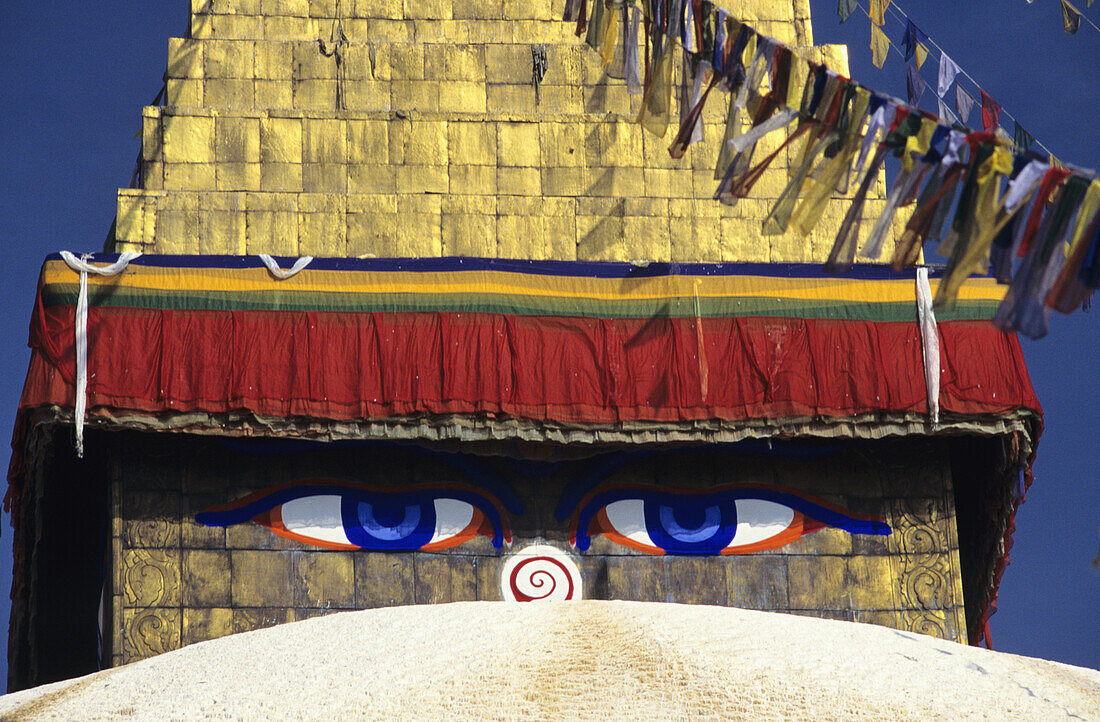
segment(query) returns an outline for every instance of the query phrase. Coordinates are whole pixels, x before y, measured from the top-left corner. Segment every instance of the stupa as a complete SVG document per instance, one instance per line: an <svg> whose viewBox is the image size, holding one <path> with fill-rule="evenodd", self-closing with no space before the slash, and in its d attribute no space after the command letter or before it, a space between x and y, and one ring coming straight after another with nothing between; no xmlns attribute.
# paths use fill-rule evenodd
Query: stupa
<svg viewBox="0 0 1100 722"><path fill-rule="evenodd" d="M636 123L643 102L624 81L623 43L605 59L563 22L564 0L192 0L190 35L169 41L165 104L143 110L142 157L136 187L119 190L115 238L105 254L47 258L32 321L33 354L16 427L9 496L16 531L9 688L18 689L144 659L203 640L348 609L475 600L602 599L721 605L865 622L967 643L981 639L1010 544L1012 519L1042 424L1017 341L985 321L1003 290L981 279L967 282L955 311L938 317L938 391L930 396L915 278L871 263L838 278L820 272L846 208L838 192L810 234L764 235L760 227L797 161L785 148L746 199L731 207L714 201L715 172L732 97L706 106L700 141L678 160L667 151L676 127L659 137ZM845 48L813 45L808 0L726 0L730 16L845 74ZM864 212L871 224L885 202L885 176L879 174ZM669 75L675 87L696 71L677 57ZM629 29L632 3L605 8ZM784 138L767 136L757 152L778 151Z"/></svg>

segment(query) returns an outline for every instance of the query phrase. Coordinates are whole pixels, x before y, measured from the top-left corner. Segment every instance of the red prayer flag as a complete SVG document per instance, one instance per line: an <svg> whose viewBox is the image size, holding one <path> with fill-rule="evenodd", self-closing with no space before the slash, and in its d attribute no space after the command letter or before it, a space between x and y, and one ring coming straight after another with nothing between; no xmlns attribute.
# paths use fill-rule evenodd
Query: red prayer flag
<svg viewBox="0 0 1100 722"><path fill-rule="evenodd" d="M984 90L980 90L982 111L983 131L990 132L999 126L999 119L1001 108Z"/></svg>

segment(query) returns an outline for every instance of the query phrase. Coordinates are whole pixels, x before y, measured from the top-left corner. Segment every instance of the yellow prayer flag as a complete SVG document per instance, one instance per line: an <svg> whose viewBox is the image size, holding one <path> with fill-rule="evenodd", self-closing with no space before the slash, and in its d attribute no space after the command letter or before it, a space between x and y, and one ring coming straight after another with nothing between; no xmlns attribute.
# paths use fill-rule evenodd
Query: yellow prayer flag
<svg viewBox="0 0 1100 722"><path fill-rule="evenodd" d="M915 55L917 68L920 69L925 61L929 51L923 44L918 43L915 49Z"/></svg>
<svg viewBox="0 0 1100 722"><path fill-rule="evenodd" d="M614 58L618 36L617 23L619 13L616 11L609 11L604 13L604 23L605 27L601 28L600 34L601 42L599 50L603 63L605 66L611 63Z"/></svg>
<svg viewBox="0 0 1100 722"><path fill-rule="evenodd" d="M749 68L755 56L757 48L757 36L754 32L748 39L742 51L742 63L747 70ZM728 35L727 37L736 37Z"/></svg>
<svg viewBox="0 0 1100 722"><path fill-rule="evenodd" d="M791 108L799 109L801 106L801 101L809 73L809 68L804 59L797 55L794 55L791 60L791 68L788 83L788 92L785 104Z"/></svg>
<svg viewBox="0 0 1100 722"><path fill-rule="evenodd" d="M1100 180L1093 180L1088 189L1084 200L1078 211L1075 227L1071 236L1070 249L1067 255L1071 255L1079 244L1086 241L1087 230L1100 207Z"/></svg>
<svg viewBox="0 0 1100 722"><path fill-rule="evenodd" d="M938 125L938 119L923 117L919 131L907 139L904 151L902 155L902 165L905 170L912 170L915 156L925 156L930 149L932 136Z"/></svg>
<svg viewBox="0 0 1100 722"><path fill-rule="evenodd" d="M878 25L872 25L871 32L871 42L870 47L872 51L872 62L878 68L882 68L886 60L889 49L889 39Z"/></svg>
<svg viewBox="0 0 1100 722"><path fill-rule="evenodd" d="M880 27L884 24L884 13L890 4L891 0L870 0L869 8L870 6L869 15L872 23Z"/></svg>

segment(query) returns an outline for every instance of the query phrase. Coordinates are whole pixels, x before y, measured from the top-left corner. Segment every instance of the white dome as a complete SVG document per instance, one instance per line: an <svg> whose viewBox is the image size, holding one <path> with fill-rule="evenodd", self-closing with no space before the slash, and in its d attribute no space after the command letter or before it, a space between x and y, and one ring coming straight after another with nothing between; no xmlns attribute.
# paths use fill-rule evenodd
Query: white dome
<svg viewBox="0 0 1100 722"><path fill-rule="evenodd" d="M400 607L342 613L198 644L128 666L0 698L0 717L26 719L427 719L909 719L952 718L1056 720L1074 716L1095 720L1100 710L1100 672L970 647L875 626L729 608L651 603L584 601L519 604L480 602Z"/></svg>

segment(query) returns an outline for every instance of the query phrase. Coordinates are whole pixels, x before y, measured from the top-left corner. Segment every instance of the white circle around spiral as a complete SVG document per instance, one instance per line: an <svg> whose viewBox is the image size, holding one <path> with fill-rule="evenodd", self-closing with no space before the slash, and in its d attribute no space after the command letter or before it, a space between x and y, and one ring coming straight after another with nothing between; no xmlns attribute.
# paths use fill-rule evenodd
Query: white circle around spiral
<svg viewBox="0 0 1100 722"><path fill-rule="evenodd" d="M557 601L578 600L582 598L582 582L578 566L569 556L557 548L546 545L533 545L525 548L512 555L505 561L501 574L501 587L503 598L507 601Z"/></svg>

